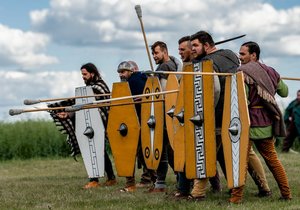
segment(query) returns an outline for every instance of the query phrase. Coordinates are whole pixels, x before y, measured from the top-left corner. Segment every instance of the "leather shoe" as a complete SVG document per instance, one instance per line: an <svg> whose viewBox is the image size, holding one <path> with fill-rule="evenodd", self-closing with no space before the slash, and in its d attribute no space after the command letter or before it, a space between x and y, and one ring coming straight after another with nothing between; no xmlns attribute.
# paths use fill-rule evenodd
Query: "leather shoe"
<svg viewBox="0 0 300 210"><path fill-rule="evenodd" d="M272 194L272 192L270 191L260 191L255 195L258 197L270 197Z"/></svg>
<svg viewBox="0 0 300 210"><path fill-rule="evenodd" d="M117 184L117 180L115 179L108 179L110 180L106 180L106 183L105 181L104 186L112 186L116 184Z"/></svg>
<svg viewBox="0 0 300 210"><path fill-rule="evenodd" d="M83 189L87 189L100 187L100 186L99 182L95 181L92 181L88 183L83 187Z"/></svg>
<svg viewBox="0 0 300 210"><path fill-rule="evenodd" d="M147 191L150 193L159 193L166 192L166 188L158 188L152 187L154 188L151 188Z"/></svg>

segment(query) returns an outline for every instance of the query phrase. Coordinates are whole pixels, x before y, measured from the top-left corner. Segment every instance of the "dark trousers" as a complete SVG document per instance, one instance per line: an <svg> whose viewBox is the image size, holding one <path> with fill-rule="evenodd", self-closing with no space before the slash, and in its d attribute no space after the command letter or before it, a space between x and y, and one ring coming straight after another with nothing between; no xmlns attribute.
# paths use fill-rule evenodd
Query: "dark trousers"
<svg viewBox="0 0 300 210"><path fill-rule="evenodd" d="M174 170L174 154L173 150L170 145L166 129L164 129L163 138L163 147L160 161L159 165L157 169L157 176L156 185L165 185L165 181L168 170L168 164L170 165L173 170Z"/></svg>
<svg viewBox="0 0 300 210"><path fill-rule="evenodd" d="M145 162L142 149L141 143L141 139L139 139L139 142L137 154L138 168L142 168L143 172L141 176L141 183L146 184L156 183L155 182L157 177L156 176L156 171L154 170L148 169Z"/></svg>
<svg viewBox="0 0 300 210"><path fill-rule="evenodd" d="M156 179L156 172L147 168L143 155L143 153L141 143L141 138L139 138L139 141L137 151L137 156L136 154L137 160L137 164L139 169L142 168L143 172L141 176L141 183L146 184L148 184L155 183ZM133 186L136 184L135 179L135 170L132 177L126 177L126 187Z"/></svg>
<svg viewBox="0 0 300 210"><path fill-rule="evenodd" d="M105 157L104 155L105 163L105 171L107 175L107 177L109 180L114 179L115 179L115 177L111 161L108 154L106 150L105 151Z"/></svg>
<svg viewBox="0 0 300 210"><path fill-rule="evenodd" d="M296 138L300 136L298 132L294 122L292 121L289 126L287 131L287 135L284 139L283 141L282 152L288 152L291 147L292 147L294 142Z"/></svg>

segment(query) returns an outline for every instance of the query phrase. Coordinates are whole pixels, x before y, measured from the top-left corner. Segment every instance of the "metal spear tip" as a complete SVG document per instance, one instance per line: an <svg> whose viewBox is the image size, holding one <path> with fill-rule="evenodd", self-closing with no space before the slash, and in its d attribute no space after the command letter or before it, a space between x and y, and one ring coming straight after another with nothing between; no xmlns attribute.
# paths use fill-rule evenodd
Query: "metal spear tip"
<svg viewBox="0 0 300 210"><path fill-rule="evenodd" d="M78 111L82 109L83 105L73 105L75 106L67 107L65 108L65 112L74 112Z"/></svg>
<svg viewBox="0 0 300 210"><path fill-rule="evenodd" d="M40 100L37 100L25 99L23 103L25 104L23 105L31 105L35 104L40 103Z"/></svg>
<svg viewBox="0 0 300 210"><path fill-rule="evenodd" d="M10 109L9 112L10 117L11 116L18 115L24 112L23 111L22 109Z"/></svg>
<svg viewBox="0 0 300 210"><path fill-rule="evenodd" d="M136 5L135 8L138 18L142 18L142 13L141 6L140 5Z"/></svg>

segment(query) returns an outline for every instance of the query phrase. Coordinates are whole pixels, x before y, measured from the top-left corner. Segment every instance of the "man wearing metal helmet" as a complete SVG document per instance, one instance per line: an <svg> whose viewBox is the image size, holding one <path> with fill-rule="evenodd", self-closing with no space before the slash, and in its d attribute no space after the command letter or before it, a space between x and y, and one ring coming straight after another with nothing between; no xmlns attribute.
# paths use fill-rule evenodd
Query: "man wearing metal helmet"
<svg viewBox="0 0 300 210"><path fill-rule="evenodd" d="M132 95L139 95L143 93L144 88L147 78L147 76L139 71L138 65L133 61L122 61L119 65L117 70L119 74L121 81L127 81L129 85ZM137 160L139 164L143 167L143 172L140 183L136 184L134 176L130 177L126 177L126 183L125 187L120 192L134 192L136 189L136 187L145 187L149 186L155 182L156 178L155 171L147 169L143 156L141 145L141 140L139 139L138 147L137 152ZM141 116L141 104L137 103L136 102L135 106L139 121ZM136 97L133 101L141 101L141 98Z"/></svg>

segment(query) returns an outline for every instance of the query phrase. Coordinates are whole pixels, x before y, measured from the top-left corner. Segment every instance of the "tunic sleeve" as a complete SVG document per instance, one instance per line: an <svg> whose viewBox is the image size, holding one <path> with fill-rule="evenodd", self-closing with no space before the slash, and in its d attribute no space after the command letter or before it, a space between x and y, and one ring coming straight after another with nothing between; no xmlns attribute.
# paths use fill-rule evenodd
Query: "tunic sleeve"
<svg viewBox="0 0 300 210"><path fill-rule="evenodd" d="M287 97L288 95L288 86L283 82L284 81L280 79L279 84L278 82L277 91L276 89L277 94L281 96L282 97Z"/></svg>

